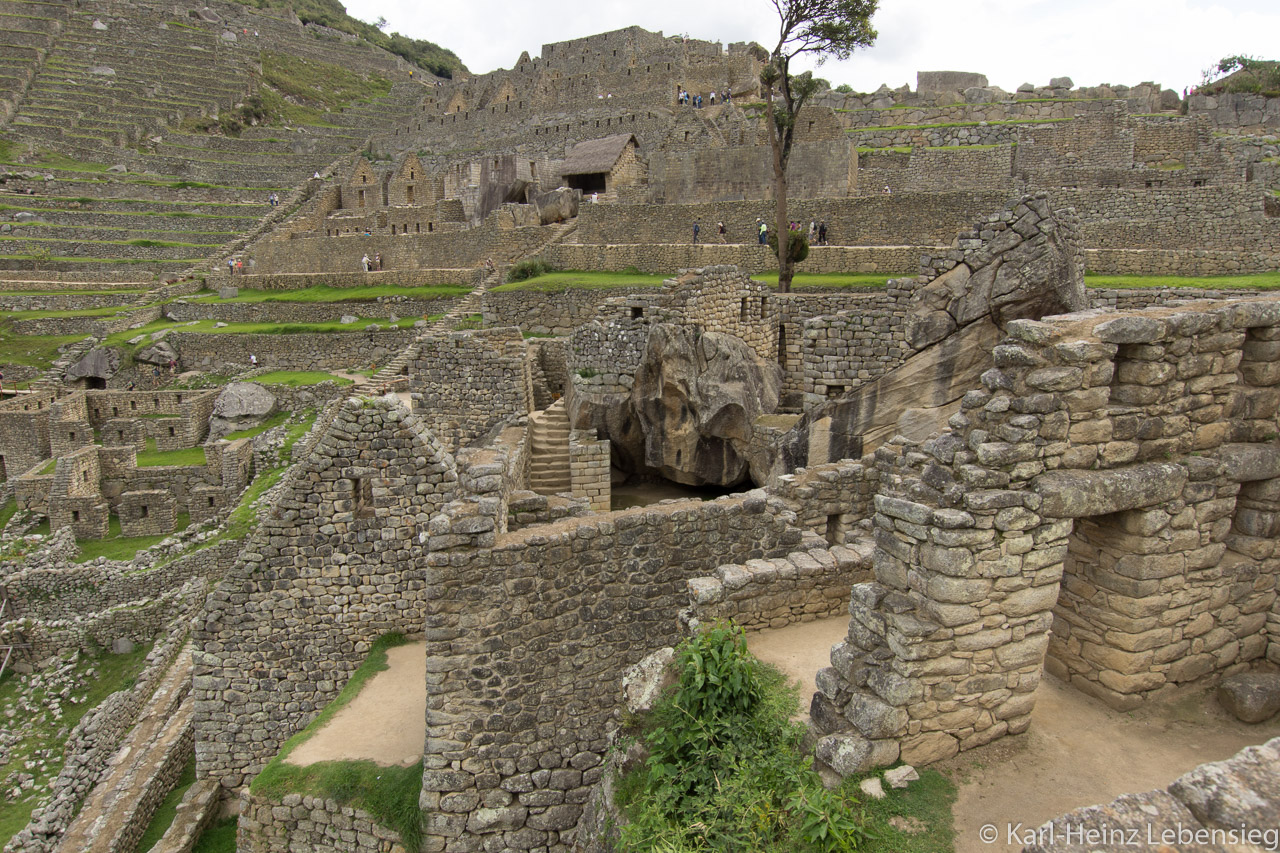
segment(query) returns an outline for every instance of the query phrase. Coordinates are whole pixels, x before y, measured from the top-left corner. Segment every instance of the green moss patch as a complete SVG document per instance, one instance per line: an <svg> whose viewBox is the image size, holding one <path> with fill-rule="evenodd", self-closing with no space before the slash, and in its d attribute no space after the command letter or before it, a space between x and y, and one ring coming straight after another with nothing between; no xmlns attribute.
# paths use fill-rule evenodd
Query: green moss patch
<svg viewBox="0 0 1280 853"><path fill-rule="evenodd" d="M156 440L150 437L146 442L146 450L136 453L137 467L178 466L203 466L207 464L207 458L203 447L199 446L195 447L164 451L156 450Z"/></svg>
<svg viewBox="0 0 1280 853"><path fill-rule="evenodd" d="M319 384L323 382L334 382L342 386L353 385L353 380L321 371L272 371L253 378L253 382L265 385L282 385L290 387L300 387Z"/></svg>

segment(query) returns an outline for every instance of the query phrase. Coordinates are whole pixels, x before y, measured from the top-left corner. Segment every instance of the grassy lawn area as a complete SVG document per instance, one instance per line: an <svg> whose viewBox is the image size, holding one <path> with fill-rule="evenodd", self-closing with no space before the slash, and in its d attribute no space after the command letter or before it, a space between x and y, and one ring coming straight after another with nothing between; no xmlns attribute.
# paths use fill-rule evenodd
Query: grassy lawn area
<svg viewBox="0 0 1280 853"><path fill-rule="evenodd" d="M58 357L58 349L83 339L82 335L60 336L28 336L16 335L6 329L4 320L0 318L0 363L20 364L38 368L42 370L48 369Z"/></svg>
<svg viewBox="0 0 1280 853"><path fill-rule="evenodd" d="M793 291L806 289L885 288L889 279L914 276L910 273L884 274L824 273L826 274L797 272L793 277L792 285ZM777 287L777 271L773 270L751 276L753 280L760 281L772 287Z"/></svg>
<svg viewBox="0 0 1280 853"><path fill-rule="evenodd" d="M131 653L120 655L105 654L95 657L82 654L64 659L56 666L58 682L69 683L67 688L55 688L46 677L43 686L27 691L28 678L9 671L0 682L0 714L5 714L5 727L17 739L4 755L5 764L0 764L0 778L7 779L16 774L33 776L34 786L14 800L0 799L0 844L4 844L28 823L32 811L47 791L48 785L61 769L66 737L88 710L96 706L112 693L130 686L143 667L150 646L139 646ZM29 694L23 704L23 693ZM5 712L15 712L12 718Z"/></svg>
<svg viewBox="0 0 1280 853"><path fill-rule="evenodd" d="M160 804L135 848L135 853L146 853L156 844L171 825L178 805L189 788L197 779L194 754L187 763L174 788Z"/></svg>
<svg viewBox="0 0 1280 853"><path fill-rule="evenodd" d="M17 504L15 499L11 498L2 505L0 505L0 530L3 530L17 510Z"/></svg>
<svg viewBox="0 0 1280 853"><path fill-rule="evenodd" d="M157 450L155 438L147 438L146 443L146 450L136 453L137 467L176 466L202 466L208 463L203 446L166 451Z"/></svg>
<svg viewBox="0 0 1280 853"><path fill-rule="evenodd" d="M106 346L124 347L129 346L128 341L140 335L147 335L164 330L216 334L310 334L334 332L360 333L366 331L365 326L372 323L380 325L383 331L412 328L413 324L422 318L414 316L400 319L391 325L386 317L361 317L356 323L344 324L338 322L305 324L301 323L231 323L221 327L214 327L218 321L202 320L194 323L159 320L142 327L114 333L103 340ZM139 347L149 347L152 342L148 340L139 343Z"/></svg>
<svg viewBox="0 0 1280 853"><path fill-rule="evenodd" d="M1087 287L1125 289L1162 288L1275 290L1280 288L1280 270L1266 273L1245 275L1194 277L1178 276L1109 276L1086 274L1085 281Z"/></svg>
<svg viewBox="0 0 1280 853"><path fill-rule="evenodd" d="M237 818L232 816L211 824L201 835L194 845L192 853L235 853L236 847Z"/></svg>
<svg viewBox="0 0 1280 853"><path fill-rule="evenodd" d="M491 292L528 291L553 293L576 289L603 289L623 287L658 287L670 276L627 272L559 271L534 277L524 281L507 283L490 289Z"/></svg>
<svg viewBox="0 0 1280 853"><path fill-rule="evenodd" d="M378 672L388 669L386 649L408 642L402 634L392 633L379 638L373 645L367 659L353 674L340 693L309 726L288 740L277 755L252 782L251 789L254 794L275 800L291 793L324 797L367 811L383 825L398 832L407 849L417 849L421 838L421 814L418 804L423 769L418 763L407 767L382 767L370 761L347 761L321 762L303 767L286 763L287 756L321 728L359 693L364 684Z"/></svg>
<svg viewBox="0 0 1280 853"><path fill-rule="evenodd" d="M102 557L115 561L129 561L140 551L154 546L171 534L130 537L122 537L119 520L114 514L109 517L108 537L100 540L88 539L77 539L77 544L81 552L74 562L84 563ZM184 529L190 525L190 515L185 513L178 513L175 519L175 533Z"/></svg>
<svg viewBox="0 0 1280 853"><path fill-rule="evenodd" d="M272 371L258 376L250 381L265 385L282 385L290 387L300 387L319 384L328 381L334 382L341 386L353 385L352 380L321 371Z"/></svg>
<svg viewBox="0 0 1280 853"><path fill-rule="evenodd" d="M379 297L399 296L417 299L427 299L462 296L470 292L471 288L463 285L435 285L416 287L396 285L377 285L348 288L317 286L295 290L261 290L240 288L237 297L217 301L221 303L299 302L308 303L353 302L372 301ZM189 298L207 298L217 295L210 291Z"/></svg>

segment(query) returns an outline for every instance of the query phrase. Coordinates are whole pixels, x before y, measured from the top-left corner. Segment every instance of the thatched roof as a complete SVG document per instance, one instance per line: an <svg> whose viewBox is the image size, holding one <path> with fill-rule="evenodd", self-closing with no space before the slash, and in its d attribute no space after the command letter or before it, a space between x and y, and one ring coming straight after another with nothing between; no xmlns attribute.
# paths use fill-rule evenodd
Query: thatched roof
<svg viewBox="0 0 1280 853"><path fill-rule="evenodd" d="M628 143L633 142L635 137L631 134L620 134L611 136L584 141L577 144L571 149L561 169L561 174L565 176L573 175L607 173L612 170Z"/></svg>

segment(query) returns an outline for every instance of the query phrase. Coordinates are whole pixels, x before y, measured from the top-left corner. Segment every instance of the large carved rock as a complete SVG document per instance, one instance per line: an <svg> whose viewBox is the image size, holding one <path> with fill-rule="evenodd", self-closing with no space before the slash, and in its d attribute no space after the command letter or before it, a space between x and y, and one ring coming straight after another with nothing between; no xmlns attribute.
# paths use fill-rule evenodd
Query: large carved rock
<svg viewBox="0 0 1280 853"><path fill-rule="evenodd" d="M702 331L699 327L658 324L651 329L643 361L636 375L631 402L644 435L644 463L668 479L691 485L734 486L748 478L748 453L754 420L777 409L783 371L776 363L763 360L747 344L734 336Z"/></svg>
<svg viewBox="0 0 1280 853"><path fill-rule="evenodd" d="M533 201L538 211L540 222L544 225L562 222L577 216L582 194L580 190L562 187L534 197Z"/></svg>
<svg viewBox="0 0 1280 853"><path fill-rule="evenodd" d="M214 438L219 438L233 432L258 425L276 409L276 399L265 387L254 383L236 382L226 386L215 402L210 420L210 435Z"/></svg>
<svg viewBox="0 0 1280 853"><path fill-rule="evenodd" d="M67 370L66 376L67 380L71 381L86 378L107 380L118 371L120 359L118 352L104 347L95 347Z"/></svg>
<svg viewBox="0 0 1280 853"><path fill-rule="evenodd" d="M171 361L179 361L179 354L167 340L163 340L150 347L146 348L138 353L134 357L135 362L139 362L167 368Z"/></svg>

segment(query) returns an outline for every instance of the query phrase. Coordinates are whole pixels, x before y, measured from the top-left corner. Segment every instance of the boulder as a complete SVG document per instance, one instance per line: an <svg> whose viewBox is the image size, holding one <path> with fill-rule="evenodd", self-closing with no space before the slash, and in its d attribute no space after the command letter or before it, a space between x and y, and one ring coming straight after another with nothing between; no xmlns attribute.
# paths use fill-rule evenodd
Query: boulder
<svg viewBox="0 0 1280 853"><path fill-rule="evenodd" d="M22 223L30 222L39 220L39 216L33 212L25 211L20 211L14 215L15 221Z"/></svg>
<svg viewBox="0 0 1280 853"><path fill-rule="evenodd" d="M221 39L226 42L230 43L234 43L238 41L236 34L230 31L224 31L221 35Z"/></svg>
<svg viewBox="0 0 1280 853"><path fill-rule="evenodd" d="M179 354L168 341L161 341L141 351L134 356L134 361L167 368L171 361L180 361Z"/></svg>
<svg viewBox="0 0 1280 853"><path fill-rule="evenodd" d="M111 67L107 66L93 66L89 68L89 73L100 76L115 76L116 74L115 70Z"/></svg>
<svg viewBox="0 0 1280 853"><path fill-rule="evenodd" d="M540 223L544 225L562 222L577 216L582 196L581 190L562 187L534 197L533 202L537 210Z"/></svg>
<svg viewBox="0 0 1280 853"><path fill-rule="evenodd" d="M90 378L107 380L119 370L120 355L114 350L103 347L95 347L67 370L66 377L68 381L72 381L85 378Z"/></svg>
<svg viewBox="0 0 1280 853"><path fill-rule="evenodd" d="M219 299L223 299L223 300L236 298L238 295L238 287L232 286L220 286L218 293Z"/></svg>
<svg viewBox="0 0 1280 853"><path fill-rule="evenodd" d="M977 104L992 103L998 99L996 93L992 88L975 86L964 89L963 94L964 98L967 103Z"/></svg>
<svg viewBox="0 0 1280 853"><path fill-rule="evenodd" d="M907 788L910 782L919 780L919 774L911 765L904 765L888 770L884 774L884 778L891 788L898 789Z"/></svg>
<svg viewBox="0 0 1280 853"><path fill-rule="evenodd" d="M342 315L339 322L342 324L352 324L358 322L359 318L353 315Z"/></svg>
<svg viewBox="0 0 1280 853"><path fill-rule="evenodd" d="M105 31L109 29L108 25L101 21L102 20L95 19L91 25L94 30L101 31Z"/></svg>
<svg viewBox="0 0 1280 853"><path fill-rule="evenodd" d="M122 164L115 164L107 169L107 173L120 174L124 174L128 172L128 168Z"/></svg>
<svg viewBox="0 0 1280 853"><path fill-rule="evenodd" d="M703 331L697 327L659 323L652 327L631 394L631 403L644 436L644 463L670 480L691 485L735 486L749 477L748 453L755 419L777 409L783 372L777 362L764 360L741 339L727 334Z"/></svg>
<svg viewBox="0 0 1280 853"><path fill-rule="evenodd" d="M674 656L674 648L664 647L624 670L621 682L628 712L634 714L642 714L651 710L658 699L666 689L675 684L678 679L671 666Z"/></svg>
<svg viewBox="0 0 1280 853"><path fill-rule="evenodd" d="M1223 679L1217 688L1217 697L1220 704L1234 716L1246 723L1259 723L1268 720L1280 710L1280 673L1237 673Z"/></svg>
<svg viewBox="0 0 1280 853"><path fill-rule="evenodd" d="M1068 76L1050 78L1051 79L1049 83L1050 88L1057 89L1065 89L1069 90L1073 88L1074 84L1072 79Z"/></svg>
<svg viewBox="0 0 1280 853"><path fill-rule="evenodd" d="M210 435L214 438L219 438L230 433L256 426L274 412L276 407L276 399L266 388L255 383L235 382L226 386L215 401L210 421Z"/></svg>

